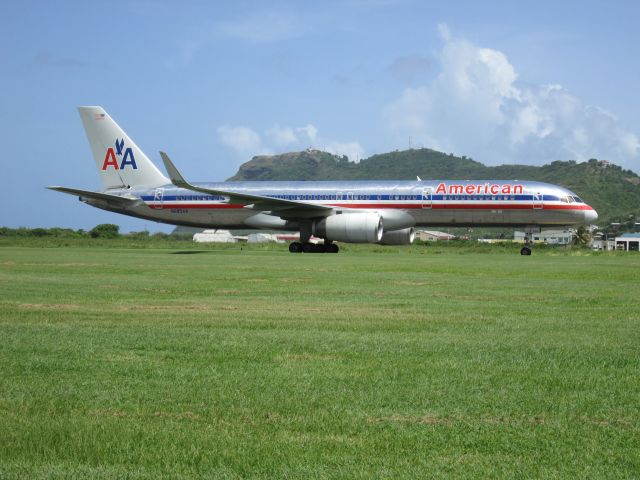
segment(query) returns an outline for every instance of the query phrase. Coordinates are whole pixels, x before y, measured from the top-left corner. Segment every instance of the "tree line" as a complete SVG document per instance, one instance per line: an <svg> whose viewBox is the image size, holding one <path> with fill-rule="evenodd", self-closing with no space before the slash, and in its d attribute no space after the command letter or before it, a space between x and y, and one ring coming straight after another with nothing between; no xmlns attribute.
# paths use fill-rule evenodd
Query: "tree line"
<svg viewBox="0 0 640 480"><path fill-rule="evenodd" d="M0 227L0 237L41 237L64 238L96 238L105 239L124 238L140 240L149 238L152 239L163 239L167 238L180 239L191 239L192 234L184 235L179 233L175 234L168 234L161 232L157 232L152 234L145 230L143 231L131 232L124 234L120 232L120 227L115 224L106 223L97 225L89 230L80 229L76 230L68 228L55 227L49 228L32 228L22 227L16 228Z"/></svg>

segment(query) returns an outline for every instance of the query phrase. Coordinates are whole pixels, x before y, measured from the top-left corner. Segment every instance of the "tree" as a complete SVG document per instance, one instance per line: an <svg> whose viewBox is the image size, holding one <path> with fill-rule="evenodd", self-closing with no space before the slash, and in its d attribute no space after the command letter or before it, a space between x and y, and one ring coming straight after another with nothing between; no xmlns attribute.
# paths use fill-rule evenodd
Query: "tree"
<svg viewBox="0 0 640 480"><path fill-rule="evenodd" d="M119 235L119 226L114 224L99 224L92 229L89 233L92 238L117 238Z"/></svg>
<svg viewBox="0 0 640 480"><path fill-rule="evenodd" d="M591 238L591 236L589 232L586 228L585 226L579 226L577 230L575 239L575 243L578 245L586 245L590 242Z"/></svg>
<svg viewBox="0 0 640 480"><path fill-rule="evenodd" d="M42 237L50 235L50 233L47 229L41 228L33 228L35 229L31 229L31 235L37 237Z"/></svg>

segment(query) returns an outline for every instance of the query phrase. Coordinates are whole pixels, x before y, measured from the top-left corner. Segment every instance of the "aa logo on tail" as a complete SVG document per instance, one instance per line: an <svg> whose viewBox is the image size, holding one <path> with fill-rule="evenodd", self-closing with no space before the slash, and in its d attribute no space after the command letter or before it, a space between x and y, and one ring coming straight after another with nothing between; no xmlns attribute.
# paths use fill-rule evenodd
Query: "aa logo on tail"
<svg viewBox="0 0 640 480"><path fill-rule="evenodd" d="M116 170L124 170L128 164L136 171L137 167L131 146L124 149L124 139L115 139L115 151L113 147L109 147L106 152L102 168L102 171L106 171L109 166L111 166ZM116 157L123 157L120 163Z"/></svg>

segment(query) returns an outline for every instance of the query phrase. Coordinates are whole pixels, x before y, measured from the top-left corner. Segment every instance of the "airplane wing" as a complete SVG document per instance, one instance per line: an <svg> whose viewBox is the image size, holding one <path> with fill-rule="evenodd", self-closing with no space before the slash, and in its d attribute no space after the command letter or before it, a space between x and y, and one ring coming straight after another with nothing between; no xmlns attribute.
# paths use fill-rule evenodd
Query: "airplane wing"
<svg viewBox="0 0 640 480"><path fill-rule="evenodd" d="M262 211L271 211L279 216L301 216L305 217L318 216L327 216L332 212L334 207L330 206L276 198L269 197L201 187L191 184L184 179L166 153L161 151L160 154L172 183L176 186L190 190L208 194L229 197L229 203L244 205L247 208Z"/></svg>
<svg viewBox="0 0 640 480"><path fill-rule="evenodd" d="M143 202L137 198L131 198L120 196L84 190L58 186L50 186L45 188L65 193L78 196L80 200L87 199L100 200L112 204L120 206L134 206Z"/></svg>

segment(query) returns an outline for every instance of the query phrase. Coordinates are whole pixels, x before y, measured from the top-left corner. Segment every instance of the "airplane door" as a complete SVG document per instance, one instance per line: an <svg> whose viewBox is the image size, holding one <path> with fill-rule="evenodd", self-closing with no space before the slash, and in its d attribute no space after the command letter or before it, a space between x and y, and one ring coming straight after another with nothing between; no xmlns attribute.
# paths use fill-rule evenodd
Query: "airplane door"
<svg viewBox="0 0 640 480"><path fill-rule="evenodd" d="M163 188L158 188L155 190L154 197L154 204L153 208L158 209L162 209L163 199Z"/></svg>
<svg viewBox="0 0 640 480"><path fill-rule="evenodd" d="M432 207L432 187L428 187L422 190L422 208L425 209L431 209Z"/></svg>
<svg viewBox="0 0 640 480"><path fill-rule="evenodd" d="M353 192L347 192L346 196L347 202L352 202L354 197Z"/></svg>
<svg viewBox="0 0 640 480"><path fill-rule="evenodd" d="M542 209L543 207L543 196L539 192L533 194L533 209Z"/></svg>

